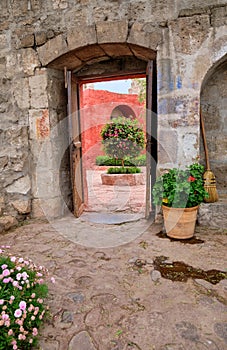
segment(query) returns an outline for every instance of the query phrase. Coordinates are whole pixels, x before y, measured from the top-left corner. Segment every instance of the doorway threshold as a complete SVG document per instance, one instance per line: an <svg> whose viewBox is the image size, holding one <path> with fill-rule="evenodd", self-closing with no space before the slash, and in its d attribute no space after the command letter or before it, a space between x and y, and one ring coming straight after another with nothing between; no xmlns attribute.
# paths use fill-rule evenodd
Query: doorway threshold
<svg viewBox="0 0 227 350"><path fill-rule="evenodd" d="M129 222L137 221L144 218L144 214L142 213L131 213L133 214L126 213L115 213L95 212L84 212L79 218L83 221L93 222L92 223L115 225L123 224Z"/></svg>

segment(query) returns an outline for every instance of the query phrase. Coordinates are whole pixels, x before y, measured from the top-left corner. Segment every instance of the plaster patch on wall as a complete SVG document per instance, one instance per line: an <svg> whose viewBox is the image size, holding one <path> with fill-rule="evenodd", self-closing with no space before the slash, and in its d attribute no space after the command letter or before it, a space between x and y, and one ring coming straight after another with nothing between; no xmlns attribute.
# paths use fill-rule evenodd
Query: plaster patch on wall
<svg viewBox="0 0 227 350"><path fill-rule="evenodd" d="M195 159L197 156L197 136L195 134L189 133L187 135L186 133L184 137L183 138L183 150L186 158L190 157Z"/></svg>
<svg viewBox="0 0 227 350"><path fill-rule="evenodd" d="M49 117L49 113L47 109L46 109L42 111L42 117L36 119L36 130L37 138L40 139L44 139L48 137L50 133Z"/></svg>

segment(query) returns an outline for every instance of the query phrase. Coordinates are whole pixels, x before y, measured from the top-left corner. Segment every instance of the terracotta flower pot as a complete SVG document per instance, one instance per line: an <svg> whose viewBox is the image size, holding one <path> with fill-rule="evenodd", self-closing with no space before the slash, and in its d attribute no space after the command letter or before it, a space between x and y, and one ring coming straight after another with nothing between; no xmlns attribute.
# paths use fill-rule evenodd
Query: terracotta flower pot
<svg viewBox="0 0 227 350"><path fill-rule="evenodd" d="M167 235L168 236L172 238L181 239L187 239L193 237L195 229L195 227L197 216L198 206L193 207L189 208L176 208L168 207L163 205L162 207L164 220L164 223Z"/></svg>

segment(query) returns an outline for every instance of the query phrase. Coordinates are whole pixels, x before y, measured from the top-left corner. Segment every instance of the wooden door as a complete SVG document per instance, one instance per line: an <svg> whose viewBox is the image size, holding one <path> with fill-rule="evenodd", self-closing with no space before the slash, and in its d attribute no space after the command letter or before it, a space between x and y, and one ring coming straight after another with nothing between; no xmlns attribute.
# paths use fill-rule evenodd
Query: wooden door
<svg viewBox="0 0 227 350"><path fill-rule="evenodd" d="M156 65L156 61L149 61L147 65L146 78L146 203L145 216L148 220L154 210L152 191L156 178L157 156L157 84Z"/></svg>
<svg viewBox="0 0 227 350"><path fill-rule="evenodd" d="M67 81L68 103L68 112L69 134L70 156L71 177L73 200L73 212L76 217L78 217L82 214L84 207L84 195L83 186L82 163L82 158L81 135L80 121L79 104L79 87L78 83L76 79L73 75L71 71L67 71Z"/></svg>

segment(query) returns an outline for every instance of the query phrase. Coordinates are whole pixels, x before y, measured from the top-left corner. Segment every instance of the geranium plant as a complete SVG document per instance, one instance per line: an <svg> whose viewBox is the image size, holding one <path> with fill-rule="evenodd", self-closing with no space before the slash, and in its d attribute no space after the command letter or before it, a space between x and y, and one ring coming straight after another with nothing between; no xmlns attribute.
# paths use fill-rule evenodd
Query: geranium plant
<svg viewBox="0 0 227 350"><path fill-rule="evenodd" d="M31 349L37 342L37 336L45 314L48 308L44 303L44 299L47 295L48 291L47 285L44 283L44 279L47 274L47 270L41 266L37 266L30 260L26 260L11 255L7 253L6 249L0 249L0 350L6 350L10 349L17 350L22 350Z"/></svg>
<svg viewBox="0 0 227 350"><path fill-rule="evenodd" d="M102 142L104 147L105 153L109 156L113 158L121 160L122 167L124 167L124 162L127 157L134 157L138 156L141 151L144 147L144 134L142 129L138 125L138 121L129 118L121 117L118 118L114 118L110 123L108 123L104 126L101 131Z"/></svg>
<svg viewBox="0 0 227 350"><path fill-rule="evenodd" d="M177 208L187 208L194 207L200 204L208 194L205 190L203 184L203 179L204 167L198 163L194 163L187 167L183 170L176 168L171 169L161 175L157 179L152 191L154 204Z"/></svg>

